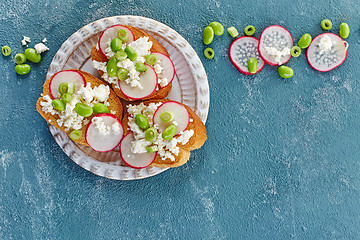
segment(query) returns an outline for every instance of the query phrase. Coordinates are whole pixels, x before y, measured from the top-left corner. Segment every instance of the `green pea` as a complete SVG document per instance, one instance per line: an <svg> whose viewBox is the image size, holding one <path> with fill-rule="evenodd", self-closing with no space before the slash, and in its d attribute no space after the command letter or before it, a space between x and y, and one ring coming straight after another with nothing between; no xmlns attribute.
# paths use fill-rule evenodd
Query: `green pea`
<svg viewBox="0 0 360 240"><path fill-rule="evenodd" d="M330 30L332 27L332 23L329 19L325 19L321 21L321 28L324 30Z"/></svg>
<svg viewBox="0 0 360 240"><path fill-rule="evenodd" d="M117 76L120 81L125 81L129 76L128 77L129 71L127 69L123 68L119 68L117 72Z"/></svg>
<svg viewBox="0 0 360 240"><path fill-rule="evenodd" d="M67 93L72 94L76 93L75 92L75 85L72 81L71 83L68 83Z"/></svg>
<svg viewBox="0 0 360 240"><path fill-rule="evenodd" d="M211 43L213 41L214 35L214 31L212 27L208 26L204 29L203 34L203 43L207 45Z"/></svg>
<svg viewBox="0 0 360 240"><path fill-rule="evenodd" d="M204 51L204 56L209 59L215 58L214 57L214 50L211 48L206 48Z"/></svg>
<svg viewBox="0 0 360 240"><path fill-rule="evenodd" d="M70 103L72 100L72 95L68 93L63 93L61 97L61 99L66 105L66 103Z"/></svg>
<svg viewBox="0 0 360 240"><path fill-rule="evenodd" d="M19 64L21 65L16 65L15 68L15 72L20 75L24 75L29 73L31 69L30 65L26 64Z"/></svg>
<svg viewBox="0 0 360 240"><path fill-rule="evenodd" d="M127 42L127 41L129 37L127 31L123 29L119 29L117 32L117 34L118 38L122 40L123 42Z"/></svg>
<svg viewBox="0 0 360 240"><path fill-rule="evenodd" d="M137 114L135 117L135 121L138 126L143 129L148 129L149 127L149 122L147 118L143 115L141 114Z"/></svg>
<svg viewBox="0 0 360 240"><path fill-rule="evenodd" d="M233 38L238 36L239 34L237 30L234 26L232 26L228 28L227 29L228 32Z"/></svg>
<svg viewBox="0 0 360 240"><path fill-rule="evenodd" d="M164 112L160 114L160 120L164 122L169 122L173 120L174 116L174 114L170 112Z"/></svg>
<svg viewBox="0 0 360 240"><path fill-rule="evenodd" d="M291 52L290 52L293 57L299 57L301 55L301 51L300 47L296 46L294 46L291 48Z"/></svg>
<svg viewBox="0 0 360 240"><path fill-rule="evenodd" d="M307 33L303 35L298 42L298 46L302 49L305 49L306 48L311 44L312 38L310 34Z"/></svg>
<svg viewBox="0 0 360 240"><path fill-rule="evenodd" d="M340 28L340 38L341 36L344 40L345 39L349 36L350 32L350 29L348 24L346 23L341 23Z"/></svg>
<svg viewBox="0 0 360 240"><path fill-rule="evenodd" d="M27 48L24 53L25 53L25 55L27 59L28 60L32 62L37 63L41 61L41 55L37 53L35 49L33 48Z"/></svg>
<svg viewBox="0 0 360 240"><path fill-rule="evenodd" d="M251 74L255 74L257 71L257 66L258 62L256 58L250 58L248 61L248 70Z"/></svg>
<svg viewBox="0 0 360 240"><path fill-rule="evenodd" d="M11 48L8 46L3 46L2 49L2 54L5 56L9 56L11 53Z"/></svg>
<svg viewBox="0 0 360 240"><path fill-rule="evenodd" d="M294 73L292 69L289 67L285 66L281 66L278 68L278 72L280 76L280 77L285 78L290 78L292 77Z"/></svg>
<svg viewBox="0 0 360 240"><path fill-rule="evenodd" d="M137 58L137 52L133 49L130 47L126 47L125 50L126 54L127 52L128 57L131 61L135 61Z"/></svg>
<svg viewBox="0 0 360 240"><path fill-rule="evenodd" d="M155 127L150 127L152 128L148 128L145 132L145 138L147 141L152 142L157 138L158 134L158 133Z"/></svg>
<svg viewBox="0 0 360 240"><path fill-rule="evenodd" d="M64 111L65 109L65 103L63 102L59 99L54 99L51 104L53 107L55 109L59 111Z"/></svg>
<svg viewBox="0 0 360 240"><path fill-rule="evenodd" d="M59 86L59 93L62 94L69 92L68 91L68 84L66 83L61 83Z"/></svg>
<svg viewBox="0 0 360 240"><path fill-rule="evenodd" d="M74 109L77 114L83 117L90 117L93 113L93 109L89 106L85 104L81 103L77 103Z"/></svg>
<svg viewBox="0 0 360 240"><path fill-rule="evenodd" d="M82 131L80 130L73 130L69 135L70 138L75 141L80 139L82 136Z"/></svg>
<svg viewBox="0 0 360 240"><path fill-rule="evenodd" d="M14 60L16 64L22 64L26 62L26 57L23 53L19 53L15 55Z"/></svg>
<svg viewBox="0 0 360 240"><path fill-rule="evenodd" d="M147 70L147 68L144 63L140 62L136 62L138 63L135 63L135 67L136 71L141 72L146 72Z"/></svg>
<svg viewBox="0 0 360 240"><path fill-rule="evenodd" d="M245 35L248 36L252 36L255 32L255 27L251 25L247 25L249 26L245 27L244 32Z"/></svg>
<svg viewBox="0 0 360 240"><path fill-rule="evenodd" d="M102 113L109 113L108 107L105 105L101 103L96 103L93 107L93 112L97 114Z"/></svg>
<svg viewBox="0 0 360 240"><path fill-rule="evenodd" d="M122 61L126 60L127 56L127 53L125 51L119 50L121 51L117 51L115 55L115 57L118 61Z"/></svg>
<svg viewBox="0 0 360 240"><path fill-rule="evenodd" d="M108 61L107 66L107 72L110 77L115 77L117 73L118 69L117 64L118 61L116 60L118 59L112 58Z"/></svg>
<svg viewBox="0 0 360 240"><path fill-rule="evenodd" d="M158 147L155 145L153 146L146 147L146 151L149 153L152 153L158 151Z"/></svg>
<svg viewBox="0 0 360 240"><path fill-rule="evenodd" d="M156 55L152 54L150 54L145 57L145 62L150 65L155 65L157 63L157 59Z"/></svg>
<svg viewBox="0 0 360 240"><path fill-rule="evenodd" d="M212 22L208 25L213 29L215 35L221 36L224 32L224 28L222 24L218 22Z"/></svg>
<svg viewBox="0 0 360 240"><path fill-rule="evenodd" d="M162 138L165 140L171 140L175 135L177 131L177 127L175 125L171 125L166 128L165 129L162 134Z"/></svg>
<svg viewBox="0 0 360 240"><path fill-rule="evenodd" d="M114 38L114 40L113 38L110 44L111 49L115 52L121 50L122 48L122 40L118 38Z"/></svg>

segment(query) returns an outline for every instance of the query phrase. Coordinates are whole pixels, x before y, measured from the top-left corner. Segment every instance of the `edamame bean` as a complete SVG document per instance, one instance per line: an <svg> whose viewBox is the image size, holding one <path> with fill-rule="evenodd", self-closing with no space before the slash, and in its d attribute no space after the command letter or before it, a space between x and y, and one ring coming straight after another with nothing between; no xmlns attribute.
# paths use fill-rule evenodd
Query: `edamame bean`
<svg viewBox="0 0 360 240"><path fill-rule="evenodd" d="M214 50L211 48L206 48L204 51L204 56L209 59L215 58L214 57Z"/></svg>
<svg viewBox="0 0 360 240"><path fill-rule="evenodd" d="M14 60L16 64L22 64L26 62L26 57L23 53L19 53L15 55Z"/></svg>
<svg viewBox="0 0 360 240"><path fill-rule="evenodd" d="M118 79L121 81L125 81L129 76L128 77L129 71L127 69L123 68L119 68L117 74Z"/></svg>
<svg viewBox="0 0 360 240"><path fill-rule="evenodd" d="M119 29L117 32L117 34L118 38L122 40L122 42L127 42L128 38L128 34L126 30L122 29Z"/></svg>
<svg viewBox="0 0 360 240"><path fill-rule="evenodd" d="M116 76L118 70L117 63L118 62L117 59L113 58L112 58L108 61L107 66L107 72L110 77L112 77Z"/></svg>
<svg viewBox="0 0 360 240"><path fill-rule="evenodd" d="M152 128L148 128L145 132L145 138L147 141L152 142L157 138L158 134L158 133L155 127L150 127Z"/></svg>
<svg viewBox="0 0 360 240"><path fill-rule="evenodd" d="M55 109L59 111L64 111L65 109L65 103L63 102L59 99L54 99L51 104L53 107Z"/></svg>
<svg viewBox="0 0 360 240"><path fill-rule="evenodd" d="M165 140L171 140L174 136L176 134L177 128L175 125L171 125L166 128L165 129L162 134L162 138Z"/></svg>
<svg viewBox="0 0 360 240"><path fill-rule="evenodd" d="M222 24L218 22L212 22L208 25L213 29L215 35L220 36L224 33L224 28Z"/></svg>
<svg viewBox="0 0 360 240"><path fill-rule="evenodd" d="M16 65L15 68L15 72L20 75L24 75L29 73L31 69L30 65L26 64L19 64L21 65Z"/></svg>
<svg viewBox="0 0 360 240"><path fill-rule="evenodd" d="M346 23L341 23L340 28L340 38L341 36L344 40L345 39L349 36L350 32L350 29L348 24Z"/></svg>
<svg viewBox="0 0 360 240"><path fill-rule="evenodd" d="M8 46L3 46L2 49L2 54L5 56L9 56L11 53L11 48Z"/></svg>
<svg viewBox="0 0 360 240"><path fill-rule="evenodd" d="M324 30L330 30L332 27L332 23L329 19L325 19L321 21L321 28Z"/></svg>
<svg viewBox="0 0 360 240"><path fill-rule="evenodd" d="M69 135L70 138L75 141L80 139L82 136L82 131L78 130L73 130Z"/></svg>
<svg viewBox="0 0 360 240"><path fill-rule="evenodd" d="M252 36L255 32L255 27L251 25L247 25L249 26L245 27L244 32L245 35L248 36Z"/></svg>
<svg viewBox="0 0 360 240"><path fill-rule="evenodd" d="M135 67L136 71L141 72L146 72L147 70L147 68L144 63L140 62L136 62L138 63L135 63Z"/></svg>
<svg viewBox="0 0 360 240"><path fill-rule="evenodd" d="M35 49L33 48L27 48L24 53L25 53L26 59L32 62L37 63L41 61L41 55L37 53Z"/></svg>
<svg viewBox="0 0 360 240"><path fill-rule="evenodd" d="M108 107L105 105L101 103L96 103L93 107L93 112L97 114L102 113L109 113Z"/></svg>
<svg viewBox="0 0 360 240"><path fill-rule="evenodd" d="M59 91L60 95L68 92L68 84L66 83L61 83L59 86Z"/></svg>
<svg viewBox="0 0 360 240"><path fill-rule="evenodd" d="M213 41L214 35L214 31L212 27L208 26L204 29L203 34L203 43L207 45L211 43Z"/></svg>
<svg viewBox="0 0 360 240"><path fill-rule="evenodd" d="M280 76L280 77L285 78L291 78L293 75L294 74L292 69L289 67L285 66L281 66L278 68L278 72Z"/></svg>
<svg viewBox="0 0 360 240"><path fill-rule="evenodd" d="M89 106L85 104L81 103L77 103L74 109L77 114L83 117L90 117L93 113L93 109Z"/></svg>
<svg viewBox="0 0 360 240"><path fill-rule="evenodd" d="M147 118L142 114L137 114L135 117L135 121L138 126L143 129L148 129L149 127L149 122Z"/></svg>
<svg viewBox="0 0 360 240"><path fill-rule="evenodd" d="M232 26L228 28L227 29L228 32L233 38L238 36L239 34L237 30L234 26Z"/></svg>
<svg viewBox="0 0 360 240"><path fill-rule="evenodd" d="M172 121L174 116L173 113L169 112L164 112L160 114L160 120L164 122L168 122Z"/></svg>
<svg viewBox="0 0 360 240"><path fill-rule="evenodd" d="M256 58L250 58L248 61L248 70L251 74L255 74L257 71L257 66L258 62Z"/></svg>
<svg viewBox="0 0 360 240"><path fill-rule="evenodd" d="M137 58L137 52L133 49L130 47L126 47L125 50L126 54L127 52L128 57L131 61L135 61Z"/></svg>
<svg viewBox="0 0 360 240"><path fill-rule="evenodd" d="M152 153L158 151L158 147L155 145L153 146L146 147L146 151L149 153Z"/></svg>
<svg viewBox="0 0 360 240"><path fill-rule="evenodd" d="M115 55L115 57L118 61L122 61L126 60L127 56L127 53L125 51L119 50L121 51L117 51Z"/></svg>
<svg viewBox="0 0 360 240"><path fill-rule="evenodd" d="M122 49L122 40L118 38L114 38L114 40L113 38L110 44L111 49L115 52L116 52Z"/></svg>
<svg viewBox="0 0 360 240"><path fill-rule="evenodd" d="M310 34L307 33L305 34L300 38L298 42L298 46L302 49L305 49L311 44L312 38Z"/></svg>
<svg viewBox="0 0 360 240"><path fill-rule="evenodd" d="M156 55L152 54L150 54L146 56L145 61L147 64L151 65L155 65L157 63L157 59Z"/></svg>
<svg viewBox="0 0 360 240"><path fill-rule="evenodd" d="M70 103L72 100L72 95L68 93L63 93L61 97L61 99L66 105L66 103Z"/></svg>
<svg viewBox="0 0 360 240"><path fill-rule="evenodd" d="M293 46L291 49L291 55L294 57L299 57L301 55L301 51L300 47L296 46Z"/></svg>

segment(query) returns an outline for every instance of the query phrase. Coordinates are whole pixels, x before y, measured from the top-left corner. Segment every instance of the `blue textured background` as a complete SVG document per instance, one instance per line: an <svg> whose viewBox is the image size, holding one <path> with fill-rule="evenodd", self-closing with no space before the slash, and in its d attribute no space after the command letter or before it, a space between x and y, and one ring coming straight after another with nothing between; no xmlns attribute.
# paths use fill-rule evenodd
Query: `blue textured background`
<svg viewBox="0 0 360 240"><path fill-rule="evenodd" d="M165 0L130 1L30 0L1 0L0 5L0 45L10 45L14 53L23 51L20 41L23 35L32 37L32 46L46 37L50 48L39 64L31 64L32 70L28 76L20 77L15 74L13 60L0 56L0 239L229 239L355 239L360 237L360 204L359 125L360 121L359 98L359 54L359 0L329 1L321 0L241 1L189 0L172 3ZM62 152L49 132L45 122L35 110L35 102L41 92L48 66L57 50L70 35L84 25L104 17L124 14L139 15L155 19L173 28L189 41L201 58L208 75L211 93L211 105L207 124L208 140L200 150L194 151L188 164L148 179L128 182L110 180L93 175L75 164ZM211 21L218 20L226 27L233 25L240 31L249 23L256 27L256 38L267 25L279 24L289 29L296 42L305 31L314 36L321 33L320 21L326 17L333 21L333 32L337 33L339 24L346 18L352 30L348 41L350 45L348 57L343 65L328 73L319 73L309 67L304 54L288 63L294 70L295 76L287 81L278 77L276 68L267 66L256 76L242 76L228 61L227 51L232 39L227 33L215 39L211 45L216 53L215 59L209 61L203 57L202 30Z"/></svg>

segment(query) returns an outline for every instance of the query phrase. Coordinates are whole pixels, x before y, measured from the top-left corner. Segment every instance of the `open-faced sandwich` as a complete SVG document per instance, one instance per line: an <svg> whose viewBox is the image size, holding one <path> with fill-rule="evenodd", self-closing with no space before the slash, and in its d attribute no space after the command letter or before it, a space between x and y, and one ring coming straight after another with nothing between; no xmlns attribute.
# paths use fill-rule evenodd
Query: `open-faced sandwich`
<svg viewBox="0 0 360 240"><path fill-rule="evenodd" d="M144 168L150 165L157 167L177 167L186 163L190 156L190 151L201 147L207 138L205 126L197 115L188 107L184 104L167 99L145 101L139 104L129 104L127 107L127 113L124 117L122 123L124 127L124 137L120 144L120 153L123 161L129 166L135 168Z"/></svg>
<svg viewBox="0 0 360 240"><path fill-rule="evenodd" d="M127 101L154 99L158 99L165 98L171 90L172 85L172 81L175 75L175 69L167 51L161 44L150 35L135 27L122 25L115 25L105 30L101 35L97 44L91 50L91 57L93 67L98 70L103 80L112 86L112 88L119 97Z"/></svg>
<svg viewBox="0 0 360 240"><path fill-rule="evenodd" d="M65 70L56 73L44 83L42 96L37 100L37 110L46 121L57 128L68 134L72 140L86 146L89 146L97 151L106 152L111 150L118 146L123 136L123 128L121 122L123 111L122 103L115 93L108 86L98 79L88 73L78 70Z"/></svg>

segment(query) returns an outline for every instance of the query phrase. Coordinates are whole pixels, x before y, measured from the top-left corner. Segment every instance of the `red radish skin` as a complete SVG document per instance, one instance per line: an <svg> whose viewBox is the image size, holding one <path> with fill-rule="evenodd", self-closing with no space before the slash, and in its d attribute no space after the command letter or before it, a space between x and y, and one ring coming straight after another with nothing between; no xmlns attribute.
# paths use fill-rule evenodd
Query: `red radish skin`
<svg viewBox="0 0 360 240"><path fill-rule="evenodd" d="M285 28L281 26L277 25L272 25L264 29L260 36L259 40L258 51L260 56L265 62L266 63L272 66L279 66L279 64L277 63L272 62L268 59L266 58L264 52L263 54L261 49L263 44L262 41L263 36L264 38L264 33L271 28L280 28L284 31L287 32L290 37L291 41L291 44L288 46L287 46L290 50L294 45L294 44L292 36L289 31ZM282 65L289 61L291 57L291 54L289 54L289 56L286 60L282 61L281 65ZM263 51L265 51L264 49Z"/></svg>
<svg viewBox="0 0 360 240"><path fill-rule="evenodd" d="M107 58L106 54L105 53L105 49L108 47L107 44L108 41L113 39L113 38L117 37L117 32L119 29L123 29L126 30L129 36L129 38L127 42L125 43L129 43L135 40L135 38L133 32L127 27L123 25L113 25L105 30L101 35L98 42L99 50L103 56Z"/></svg>
<svg viewBox="0 0 360 240"><path fill-rule="evenodd" d="M167 78L169 82L167 82L169 83L165 86L159 88L163 88L170 84L173 80L175 76L175 67L172 61L169 57L162 53L158 52L152 52L160 61L160 65L163 69L159 77L162 78Z"/></svg>
<svg viewBox="0 0 360 240"><path fill-rule="evenodd" d="M229 58L232 63L236 68L239 71L243 74L248 75L254 75L249 72L247 66L247 62L251 57L255 57L258 61L258 68L256 73L255 74L261 71L265 65L265 63L260 57L257 50L258 48L258 44L259 40L254 37L248 36L242 36L233 41L229 48ZM240 60L236 58L235 53L236 55L236 46L238 46L239 42L240 41L250 41L254 43L254 44L257 43L256 48L256 53L252 54L255 56L246 57L246 66L242 66ZM245 54L247 53L242 53Z"/></svg>
<svg viewBox="0 0 360 240"><path fill-rule="evenodd" d="M79 90L81 86L86 86L86 81L83 75L76 71L72 70L63 70L53 75L49 83L49 88L51 99L60 98L59 89L60 84L63 83L74 83L75 85L75 91Z"/></svg>
<svg viewBox="0 0 360 240"><path fill-rule="evenodd" d="M134 100L138 100L146 98L152 95L156 90L158 83L158 77L155 71L150 65L146 64L144 65L148 68L146 72L140 74L140 83L144 88L145 89L141 89L137 87L132 87L124 81L119 80L119 84L120 90L124 95L130 99Z"/></svg>
<svg viewBox="0 0 360 240"><path fill-rule="evenodd" d="M112 118L114 120L111 124L115 123L116 120L119 124L121 128L121 134L117 135L112 135L114 136L118 136L118 139L113 140L115 141L115 142L109 146L109 148L105 150L94 147L94 143L92 142L92 138L96 138L96 140L102 141L103 144L107 139L105 138L109 136L103 136L99 134L96 136L90 136L89 134L93 124L91 120L87 126L85 133L85 138L88 145L94 150L100 152L108 152L114 150L120 143L123 137L123 127L120 120L115 116L111 114L107 113L103 113L101 114L97 114L95 117ZM91 142L90 140L91 137Z"/></svg>
<svg viewBox="0 0 360 240"><path fill-rule="evenodd" d="M307 55L306 53L307 60L310 66L314 69L321 72L327 72L332 70L339 66L346 60L347 56L347 51L346 44L343 39L338 36L338 35L331 33L323 33L314 38L311 43L307 50ZM344 55L341 61L339 61L339 63L327 69L320 69L314 66L314 64L310 56L310 52L312 51L312 47L314 47L313 43L314 44L317 44L317 40L324 36L324 35L328 35L333 38L337 39L337 41L342 42L344 45Z"/></svg>
<svg viewBox="0 0 360 240"><path fill-rule="evenodd" d="M120 149L120 155L122 159L125 164L132 168L139 169L145 168L149 166L155 159L157 155L157 152L151 153L147 153L135 154L131 152L131 142L135 140L132 132L129 132L122 140L120 144L119 151Z"/></svg>
<svg viewBox="0 0 360 240"><path fill-rule="evenodd" d="M181 131L185 131L187 128L190 122L190 116L186 108L179 103L174 101L167 101L158 107L153 116L153 125L157 124L159 128L160 132L161 132L168 126L174 124L171 122L175 121L178 123L176 135L178 135ZM174 115L174 119L171 121L167 123L163 122L160 118L160 115L164 112L172 112Z"/></svg>

